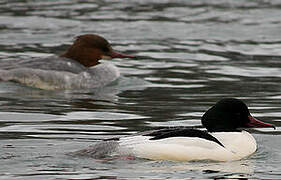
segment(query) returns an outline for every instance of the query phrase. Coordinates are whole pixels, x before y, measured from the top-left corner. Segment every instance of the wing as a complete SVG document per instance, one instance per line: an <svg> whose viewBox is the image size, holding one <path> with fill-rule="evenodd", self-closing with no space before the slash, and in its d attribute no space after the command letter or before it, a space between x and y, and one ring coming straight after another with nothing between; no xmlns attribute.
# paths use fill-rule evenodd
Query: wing
<svg viewBox="0 0 281 180"><path fill-rule="evenodd" d="M175 128L170 128L153 131L147 134L142 135L145 136L151 136L150 140L156 140L168 138L173 137L196 137L205 139L211 141L215 142L224 147L224 145L216 138L210 134L206 131L199 130L197 129L182 127L177 127Z"/></svg>
<svg viewBox="0 0 281 180"><path fill-rule="evenodd" d="M50 56L48 57L42 58L38 58L22 59L16 60L0 61L0 69L3 70L10 70L23 68L27 68L45 70L64 71L73 73L77 74L86 70L87 68L75 61L70 59L58 57L56 56Z"/></svg>

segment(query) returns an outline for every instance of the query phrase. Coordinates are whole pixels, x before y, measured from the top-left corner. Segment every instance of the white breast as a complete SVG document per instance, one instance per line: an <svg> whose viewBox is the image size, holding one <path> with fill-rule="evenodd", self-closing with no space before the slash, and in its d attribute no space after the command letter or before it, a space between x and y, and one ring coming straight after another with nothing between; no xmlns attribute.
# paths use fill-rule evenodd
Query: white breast
<svg viewBox="0 0 281 180"><path fill-rule="evenodd" d="M241 159L248 156L252 154L256 151L257 147L256 141L252 135L246 131L241 131L243 132L226 132L210 133L219 140L225 147L227 149L233 153L240 157L240 159Z"/></svg>
<svg viewBox="0 0 281 180"><path fill-rule="evenodd" d="M90 68L86 71L81 73L76 77L75 82L76 80L75 84L80 84L80 88L91 88L102 87L116 80L120 75L120 73L117 67L112 64L107 62L104 62L100 64Z"/></svg>
<svg viewBox="0 0 281 180"><path fill-rule="evenodd" d="M146 136L137 136L121 138L120 141L119 146L120 153L129 153L135 155L136 157L157 160L187 161L200 160L228 161L238 160L250 155L256 151L256 142L254 138L246 131L240 132L229 132L211 133L226 147L222 147L222 146L215 142L200 138L192 137L173 137L164 139L156 140L148 140L152 137Z"/></svg>

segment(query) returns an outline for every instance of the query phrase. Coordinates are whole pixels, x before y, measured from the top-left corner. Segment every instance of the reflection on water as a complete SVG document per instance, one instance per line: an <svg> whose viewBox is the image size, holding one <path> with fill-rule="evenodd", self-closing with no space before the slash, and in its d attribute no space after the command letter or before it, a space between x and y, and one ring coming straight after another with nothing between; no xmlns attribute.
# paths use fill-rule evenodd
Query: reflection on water
<svg viewBox="0 0 281 180"><path fill-rule="evenodd" d="M152 179L168 179L199 178L203 179L218 178L280 178L280 143L279 139L281 123L280 85L281 80L280 61L281 57L280 32L281 14L279 1L252 1L248 0L238 1L213 0L183 1L179 0L171 1L128 0L122 1L101 0L95 1L79 1L73 0L41 1L2 0L0 4L0 60L14 60L19 58L44 57L63 52L72 41L72 37L86 33L95 33L106 37L117 50L139 56L134 60L117 59L112 61L119 69L122 75L121 79L107 87L98 89L67 91L46 91L30 88L14 83L0 83L0 119L1 177L8 179L55 179L115 179L143 178ZM98 162L91 159L73 159L65 155L65 153L85 148L98 140L160 127L179 126L201 127L200 118L206 109L222 97L235 97L243 99L249 106L252 114L263 121L271 122L277 126L276 130L262 128L251 130L258 142L259 148L256 154L242 161L223 163L197 162L187 163L159 162L140 160L128 161Z"/></svg>

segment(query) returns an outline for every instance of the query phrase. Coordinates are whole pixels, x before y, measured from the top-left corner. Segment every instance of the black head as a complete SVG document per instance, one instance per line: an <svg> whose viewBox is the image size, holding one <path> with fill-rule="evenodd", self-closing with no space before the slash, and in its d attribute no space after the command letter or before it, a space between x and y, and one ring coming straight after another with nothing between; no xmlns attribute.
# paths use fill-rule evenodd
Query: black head
<svg viewBox="0 0 281 180"><path fill-rule="evenodd" d="M204 114L201 120L204 127L206 127L209 132L231 131L237 131L237 128L260 127L274 127L273 125L268 123L264 123L252 117L246 104L240 100L239 99L231 98L227 98L219 101Z"/></svg>

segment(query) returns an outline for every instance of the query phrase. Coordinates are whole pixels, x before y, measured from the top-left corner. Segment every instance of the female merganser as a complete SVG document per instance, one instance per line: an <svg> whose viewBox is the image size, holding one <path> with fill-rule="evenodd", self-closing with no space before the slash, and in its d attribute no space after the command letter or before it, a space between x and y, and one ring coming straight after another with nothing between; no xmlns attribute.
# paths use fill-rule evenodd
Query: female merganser
<svg viewBox="0 0 281 180"><path fill-rule="evenodd" d="M83 150L78 151L73 154L91 156L95 158L99 158L104 157L109 154L115 154L121 156L135 157L156 160L189 161L205 160L222 161L228 161L239 160L252 154L256 151L257 147L256 141L252 135L246 131L239 129L241 128L258 127L275 127L271 124L262 122L252 117L245 103L240 100L232 98L227 98L219 101L204 114L201 120L204 127L206 127L207 131L184 127L177 127L141 133L134 136L123 137L110 140L106 140L102 142Z"/></svg>
<svg viewBox="0 0 281 180"><path fill-rule="evenodd" d="M109 63L100 63L99 59L126 58L133 58L133 56L119 53L114 51L108 41L102 37L94 34L79 35L74 42L66 52L59 57L53 56L42 59L43 58L35 58L31 60L9 61L0 61L0 81L11 81L21 83L30 86L43 89L66 89L89 88L95 88L104 86L117 79L120 75L118 69L113 65Z"/></svg>

